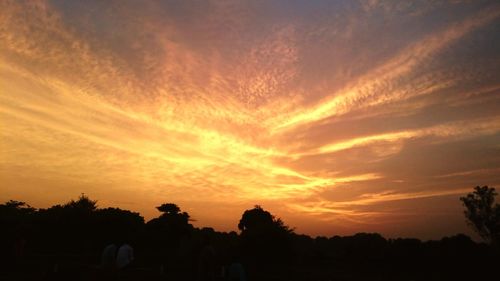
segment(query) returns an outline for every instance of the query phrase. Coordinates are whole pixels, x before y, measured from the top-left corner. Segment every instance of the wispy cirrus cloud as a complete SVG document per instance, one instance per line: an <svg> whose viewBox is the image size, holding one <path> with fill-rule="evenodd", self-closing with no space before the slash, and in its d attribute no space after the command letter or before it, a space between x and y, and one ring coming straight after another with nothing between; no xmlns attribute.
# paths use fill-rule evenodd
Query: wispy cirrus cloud
<svg viewBox="0 0 500 281"><path fill-rule="evenodd" d="M421 64L430 59L432 55L438 52L447 45L459 39L475 29L485 25L496 19L500 16L500 8L495 6L494 8L483 11L459 23L453 24L444 30L428 36L404 49L398 54L383 64L371 71L366 75L357 79L355 83L330 96L319 102L318 106L293 113L290 118L283 123L278 125L276 129L299 125L320 120L329 116L342 114L353 108L387 102L393 99L398 100L421 94L421 91L400 91L391 88L396 79L404 75L408 75L413 70ZM444 87L431 80L429 88ZM389 93L386 88L390 89Z"/></svg>
<svg viewBox="0 0 500 281"><path fill-rule="evenodd" d="M106 202L139 202L132 207L152 217L151 206L167 200L181 203L204 224L224 221L217 210L236 213L261 201L283 212L300 227L307 224L294 218L320 215L322 222L342 217L352 224L366 223L377 217L382 222L399 216L387 209L365 209L386 202L441 198L465 192L464 183L458 184L454 175L464 173L466 180L499 183L492 173L468 173L499 168L497 141L499 137L498 97L498 54L489 48L500 39L496 35L500 9L495 3L396 4L385 1L300 4L208 1L203 3L180 2L176 3L113 1L99 3L54 1L21 2L3 1L0 14L0 177L4 184L1 200L22 195L47 205L44 196L51 191L58 198L72 197L84 191ZM453 160L443 169L437 148L444 156ZM212 211L200 211L201 205L208 202L217 205ZM437 17L445 10L449 18ZM436 180L429 186L424 182L431 178ZM473 155L481 155L481 159L473 161Z"/></svg>

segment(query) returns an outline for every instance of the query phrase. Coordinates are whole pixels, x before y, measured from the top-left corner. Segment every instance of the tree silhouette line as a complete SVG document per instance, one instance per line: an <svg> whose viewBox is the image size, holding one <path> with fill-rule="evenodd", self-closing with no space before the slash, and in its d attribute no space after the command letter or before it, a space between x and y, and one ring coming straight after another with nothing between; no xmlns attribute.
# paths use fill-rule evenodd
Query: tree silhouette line
<svg viewBox="0 0 500 281"><path fill-rule="evenodd" d="M238 225L239 232L219 232L211 228L197 228L192 225L190 215L174 203L166 203L156 207L161 215L146 222L139 213L117 208L99 208L96 202L82 194L78 199L44 209L35 209L24 202L11 200L0 205L1 280L363 280L476 280L489 277L499 261L500 205L495 202L496 192L494 188L477 186L470 194L460 198L465 208L464 214L468 223L485 241L475 242L463 233L433 241L423 241L412 238L387 239L377 233L358 233L352 236L314 237L298 234L281 220L257 205L243 213ZM103 249L110 244L121 245L125 243L133 245L135 256L132 266L124 270L116 270L105 272L99 264ZM235 263L245 276L231 276Z"/></svg>

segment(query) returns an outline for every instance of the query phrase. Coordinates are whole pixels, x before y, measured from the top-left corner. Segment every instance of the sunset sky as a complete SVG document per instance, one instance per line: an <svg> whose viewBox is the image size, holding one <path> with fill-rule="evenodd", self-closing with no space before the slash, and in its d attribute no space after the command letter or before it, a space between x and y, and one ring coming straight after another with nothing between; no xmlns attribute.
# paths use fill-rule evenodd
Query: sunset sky
<svg viewBox="0 0 500 281"><path fill-rule="evenodd" d="M0 6L0 201L21 200L35 207L47 207L76 198L83 192L102 207L113 206L140 212L147 220L158 215L154 207L166 202L174 202L193 217L195 226L211 226L220 231L236 230L242 212L258 203L299 232L311 235L349 235L358 232L378 232L388 237L400 236L433 239L462 232L472 235L465 222L459 198L478 185L500 186L500 6L497 1L108 1L0 1Z"/></svg>

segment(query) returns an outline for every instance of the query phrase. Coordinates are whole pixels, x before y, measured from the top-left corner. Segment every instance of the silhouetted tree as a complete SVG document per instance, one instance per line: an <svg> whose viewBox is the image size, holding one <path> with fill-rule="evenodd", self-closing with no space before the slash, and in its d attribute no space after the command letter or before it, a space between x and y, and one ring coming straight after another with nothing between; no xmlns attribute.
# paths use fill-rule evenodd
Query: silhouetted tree
<svg viewBox="0 0 500 281"><path fill-rule="evenodd" d="M163 213L162 215L177 215L180 213L180 209L176 204L172 203L165 203L160 206L156 207L159 211ZM185 214L187 214L186 212Z"/></svg>
<svg viewBox="0 0 500 281"><path fill-rule="evenodd" d="M101 235L100 230L96 228L95 221L95 213L97 209L97 202L82 194L77 200L72 200L62 205L56 205L46 209L40 209L37 215L38 224L45 226L40 234L44 239L49 248L56 252L67 254L78 254L85 253L88 257L93 250L95 238Z"/></svg>
<svg viewBox="0 0 500 281"><path fill-rule="evenodd" d="M260 205L255 205L254 209L247 210L243 213L242 217L239 222L238 227L242 232L242 236L248 233L255 233L264 232L272 230L280 231L286 233L290 233L293 231L287 226L286 226L280 218L276 218L267 211L265 211Z"/></svg>
<svg viewBox="0 0 500 281"><path fill-rule="evenodd" d="M163 264L172 262L178 254L181 239L184 237L189 235L193 227L189 223L190 217L187 212L181 212L181 209L175 203L167 203L157 207L156 207L162 214L157 218L150 220L146 225L150 238L150 249Z"/></svg>
<svg viewBox="0 0 500 281"><path fill-rule="evenodd" d="M2 224L7 223L19 223L21 220L34 213L37 210L24 202L11 200L3 204L0 204L0 221Z"/></svg>
<svg viewBox="0 0 500 281"><path fill-rule="evenodd" d="M63 207L67 209L71 209L80 211L81 212L92 212L96 210L97 208L97 201L92 200L84 194L81 194L78 199L79 200L72 200L64 205Z"/></svg>
<svg viewBox="0 0 500 281"><path fill-rule="evenodd" d="M7 209L12 210L16 210L24 212L31 212L37 209L33 208L24 202L14 200L10 200L3 204L0 204L0 210L2 210L2 211Z"/></svg>
<svg viewBox="0 0 500 281"><path fill-rule="evenodd" d="M138 234L144 224L144 218L138 213L120 209L118 208L105 208L103 209L97 209L94 214L95 229L100 231L99 243L102 245L112 242L117 243L121 241L128 240Z"/></svg>
<svg viewBox="0 0 500 281"><path fill-rule="evenodd" d="M0 259L0 271L2 271L2 266L11 266L13 261L21 259L24 255L26 241L29 237L31 232L31 223L32 216L37 210L24 202L11 200L3 204L0 204L0 253L2 253Z"/></svg>
<svg viewBox="0 0 500 281"><path fill-rule="evenodd" d="M186 212L181 212L180 208L175 204L171 203L167 203L157 207L156 208L163 214L147 223L153 226L156 226L171 233L185 234L185 233L190 227L189 221L191 216Z"/></svg>
<svg viewBox="0 0 500 281"><path fill-rule="evenodd" d="M486 186L481 187L477 185L472 193L467 194L467 196L460 198L466 209L464 213L468 223L482 238L494 244L500 243L500 205L495 203L495 196L497 195L495 188Z"/></svg>
<svg viewBox="0 0 500 281"><path fill-rule="evenodd" d="M237 227L242 231L240 236L242 245L242 249L245 254L258 262L267 262L271 260L278 262L290 258L291 250L291 239L292 229L285 225L281 219L275 217L270 213L257 205L253 208L244 212Z"/></svg>

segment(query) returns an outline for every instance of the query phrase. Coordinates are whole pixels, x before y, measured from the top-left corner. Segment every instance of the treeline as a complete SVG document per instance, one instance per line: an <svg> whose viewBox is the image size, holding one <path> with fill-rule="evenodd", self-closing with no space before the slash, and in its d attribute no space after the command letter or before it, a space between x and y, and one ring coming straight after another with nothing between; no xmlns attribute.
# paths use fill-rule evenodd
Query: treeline
<svg viewBox="0 0 500 281"><path fill-rule="evenodd" d="M387 239L376 233L359 233L352 236L312 237L297 234L280 219L258 206L244 212L238 224L239 232L218 232L211 228L195 228L190 222L190 215L171 202L158 206L159 216L147 222L137 213L116 208L98 208L96 202L83 195L76 200L46 209L35 209L22 202L10 201L0 205L0 235L2 258L2 271L0 279L31 280L98 280L103 277L99 272L100 254L106 245L127 243L133 247L135 257L133 267L125 273L116 274L112 277L127 280L197 280L201 257L208 244L213 250L213 280L223 280L228 277L223 271L229 264L237 262L243 265L248 280L359 280L363 279L382 280L472 280L490 276L499 260L497 249L484 243L476 243L462 233L436 241L421 241L417 239Z"/></svg>

